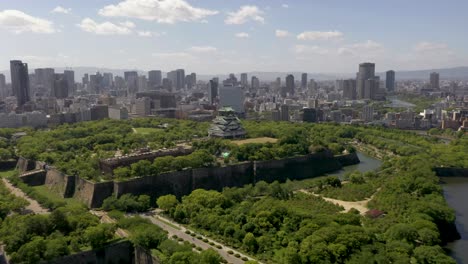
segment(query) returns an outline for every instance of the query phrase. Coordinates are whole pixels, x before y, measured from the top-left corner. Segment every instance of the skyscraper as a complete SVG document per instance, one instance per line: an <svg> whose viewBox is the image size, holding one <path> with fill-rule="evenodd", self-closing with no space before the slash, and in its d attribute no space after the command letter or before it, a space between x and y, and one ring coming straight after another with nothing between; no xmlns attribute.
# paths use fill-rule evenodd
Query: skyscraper
<svg viewBox="0 0 468 264"><path fill-rule="evenodd" d="M64 72L64 76L67 82L68 86L68 92L69 94L73 94L75 91L75 74L73 70L65 70Z"/></svg>
<svg viewBox="0 0 468 264"><path fill-rule="evenodd" d="M214 79L213 79L209 81L208 86L208 94L209 102L212 106L216 101L216 97L218 96L218 82Z"/></svg>
<svg viewBox="0 0 468 264"><path fill-rule="evenodd" d="M148 80L150 88L153 89L158 86L161 86L162 84L162 72L159 70L153 70L148 72Z"/></svg>
<svg viewBox="0 0 468 264"><path fill-rule="evenodd" d="M386 87L387 91L391 92L395 91L395 72L396 71L390 70L386 72Z"/></svg>
<svg viewBox="0 0 468 264"><path fill-rule="evenodd" d="M259 89L260 85L259 79L256 76L252 76L251 81L251 88L254 89Z"/></svg>
<svg viewBox="0 0 468 264"><path fill-rule="evenodd" d="M10 61L10 65L11 81L13 94L17 97L17 106L22 107L26 102L30 101L30 93L28 67L27 63L21 63L23 61L15 60Z"/></svg>
<svg viewBox="0 0 468 264"><path fill-rule="evenodd" d="M171 71L167 73L167 77L172 83L172 87L178 90L183 89L185 86L185 71L182 69L176 69L178 70Z"/></svg>
<svg viewBox="0 0 468 264"><path fill-rule="evenodd" d="M379 83L378 79L374 78L369 78L364 81L364 93L362 98L360 99L369 99L374 100L377 92L378 91Z"/></svg>
<svg viewBox="0 0 468 264"><path fill-rule="evenodd" d="M219 87L219 106L222 107L232 107L236 113L241 114L245 113L244 112L244 95L241 86L236 86L232 84L228 83L226 83Z"/></svg>
<svg viewBox="0 0 468 264"><path fill-rule="evenodd" d="M3 98L7 97L6 84L6 80L5 75L1 74L0 75L0 99L5 99Z"/></svg>
<svg viewBox="0 0 468 264"><path fill-rule="evenodd" d="M364 98L365 88L365 81L367 80L375 77L375 64L373 63L363 63L359 64L359 71L357 75L357 97L358 99L362 99Z"/></svg>
<svg viewBox="0 0 468 264"><path fill-rule="evenodd" d="M343 80L343 98L346 99L351 100L355 100L356 98L356 80L352 79L347 79L349 80Z"/></svg>
<svg viewBox="0 0 468 264"><path fill-rule="evenodd" d="M301 78L301 87L302 89L306 89L307 87L307 81L308 81L307 77L307 73L302 73Z"/></svg>
<svg viewBox="0 0 468 264"><path fill-rule="evenodd" d="M35 69L35 84L33 87L35 92L41 92L47 94L53 94L53 91L55 79L55 70L52 68L39 68Z"/></svg>
<svg viewBox="0 0 468 264"><path fill-rule="evenodd" d="M286 80L286 90L290 95L294 95L295 91L295 85L294 76L290 74L291 75L287 75Z"/></svg>
<svg viewBox="0 0 468 264"><path fill-rule="evenodd" d="M248 77L247 73L241 73L241 85L245 87L248 86Z"/></svg>
<svg viewBox="0 0 468 264"><path fill-rule="evenodd" d="M65 74L54 74L54 84L51 95L57 98L58 99L63 99L68 97L69 88L68 85L68 81L65 76Z"/></svg>
<svg viewBox="0 0 468 264"><path fill-rule="evenodd" d="M126 82L127 86L127 92L130 94L136 94L136 93L138 90L138 73L135 71L126 71L128 72L124 72L124 78Z"/></svg>
<svg viewBox="0 0 468 264"><path fill-rule="evenodd" d="M440 89L439 77L439 73L433 72L430 75L430 81L431 89L438 90Z"/></svg>

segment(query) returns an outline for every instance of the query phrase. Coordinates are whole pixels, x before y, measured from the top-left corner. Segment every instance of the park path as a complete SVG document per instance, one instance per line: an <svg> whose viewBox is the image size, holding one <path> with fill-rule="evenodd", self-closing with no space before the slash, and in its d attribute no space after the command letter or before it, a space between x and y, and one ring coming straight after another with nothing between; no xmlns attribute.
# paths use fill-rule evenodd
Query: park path
<svg viewBox="0 0 468 264"><path fill-rule="evenodd" d="M208 239L208 242L204 242L201 240L196 238L196 236L201 236L196 232L189 229L169 219L156 214L152 215L144 214L140 214L141 217L149 219L152 223L160 227L168 232L168 236L171 237L175 235L187 241L196 245L204 250L211 248L218 252L222 257L230 263L237 264L241 264L246 261L241 260L242 257L246 257L250 260L256 260L239 252L232 248L226 246L205 236L201 239ZM208 243L212 242L216 244L222 246L221 250L211 245ZM198 234L194 237L185 233L187 230L193 233ZM238 254L241 256L237 258L233 255ZM228 251L232 251L234 253L229 255Z"/></svg>
<svg viewBox="0 0 468 264"><path fill-rule="evenodd" d="M375 194L381 189L379 188L370 198L360 201L347 201L339 200L331 198L324 197L321 195L310 192L304 189L298 191L309 195L313 195L319 197L320 197L326 201L330 202L334 204L337 204L341 206L345 209L344 212L347 212L353 208L354 208L359 211L361 215L364 215L369 210L367 207L368 202L374 198Z"/></svg>
<svg viewBox="0 0 468 264"><path fill-rule="evenodd" d="M28 196L20 189L12 185L6 178L2 178L3 181L5 185L10 191L13 194L18 197L19 197L23 198L29 202L29 205L25 207L25 211L32 212L36 214L46 214L50 213L48 209L42 207L36 200L32 199Z"/></svg>

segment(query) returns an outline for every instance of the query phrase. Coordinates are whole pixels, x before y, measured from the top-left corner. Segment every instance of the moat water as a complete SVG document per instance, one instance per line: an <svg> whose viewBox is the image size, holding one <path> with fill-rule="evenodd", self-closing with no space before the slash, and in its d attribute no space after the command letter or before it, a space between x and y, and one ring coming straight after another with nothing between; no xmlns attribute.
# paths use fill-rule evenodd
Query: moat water
<svg viewBox="0 0 468 264"><path fill-rule="evenodd" d="M392 96L393 97L388 97L388 101L389 99L391 102L390 104L386 105L387 107L398 108L411 108L415 106L414 104L404 101L401 100L396 97Z"/></svg>
<svg viewBox="0 0 468 264"><path fill-rule="evenodd" d="M351 172L357 170L362 173L375 170L379 168L380 167L382 162L379 160L360 152L356 152L360 160L360 163L355 165L346 166L342 169L338 171L332 173L328 173L327 175L332 176L337 176L338 178L342 178L346 173Z"/></svg>
<svg viewBox="0 0 468 264"><path fill-rule="evenodd" d="M461 239L448 244L446 248L451 251L450 255L459 263L468 263L468 203L466 202L468 199L468 178L464 177L443 177L441 180L445 198L450 207L454 209L456 213L456 226L461 238Z"/></svg>

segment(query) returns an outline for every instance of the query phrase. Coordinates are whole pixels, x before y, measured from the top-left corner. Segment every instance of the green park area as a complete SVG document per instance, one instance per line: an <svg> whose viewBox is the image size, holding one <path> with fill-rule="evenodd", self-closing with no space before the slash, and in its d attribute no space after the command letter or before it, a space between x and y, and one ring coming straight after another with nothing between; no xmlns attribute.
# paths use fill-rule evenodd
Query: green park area
<svg viewBox="0 0 468 264"><path fill-rule="evenodd" d="M468 135L456 134L449 143L434 137L427 137L404 131L374 127L258 121L242 121L248 136L245 143L238 144L222 139L205 139L209 123L161 119L138 119L126 121L107 120L60 126L51 130L28 130L28 134L15 142L8 140L14 131L0 131L5 139L3 149L14 150L20 155L30 159L45 161L68 174L75 174L91 180L99 180L98 159L111 157L118 151L129 153L147 146L153 149L174 147L176 141L185 141L192 145L194 152L188 156L157 158L154 162L140 161L129 167L118 168L113 174L121 180L188 168L217 166L222 153L229 152L230 156L224 159L225 164L253 160L272 160L329 150L333 154L351 153L364 146L370 155L378 156L383 163L378 170L364 173L350 171L341 178L327 176L299 181L274 182L228 188L219 191L198 189L183 197L168 195L159 197L155 203L147 196L124 195L119 198L111 197L104 200L103 209L117 221L113 224L102 224L81 205L58 197L43 187L22 186L17 177L10 177L11 181L51 210L49 215L21 215L16 213L23 205L20 199L15 203L1 208L0 237L10 255L18 262L32 263L70 254L88 248L98 248L117 239L113 232L118 227L130 231L130 241L151 251L164 263L219 263L219 256L211 251L195 252L190 244L177 243L158 227L140 217L125 217L123 212L145 212L157 206L172 220L203 233L223 244L245 253L265 263L456 263L441 247L458 236L454 228L455 214L445 201L439 181L433 169L437 167L468 168ZM356 203L364 201L363 205L368 212L346 209L340 204L329 200ZM134 133L133 127L160 129L159 133ZM0 189L0 202L11 199L7 191ZM278 141L259 141L258 138L272 138ZM160 125L167 124L163 130Z"/></svg>

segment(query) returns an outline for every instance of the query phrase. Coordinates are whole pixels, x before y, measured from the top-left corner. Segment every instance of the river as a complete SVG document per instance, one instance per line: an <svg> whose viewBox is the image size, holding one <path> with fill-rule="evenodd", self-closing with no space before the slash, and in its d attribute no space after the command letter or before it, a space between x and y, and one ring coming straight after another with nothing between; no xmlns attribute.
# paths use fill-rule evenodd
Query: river
<svg viewBox="0 0 468 264"><path fill-rule="evenodd" d="M360 163L353 165L342 167L344 168L340 170L332 173L328 173L327 175L332 176L337 176L338 178L342 178L347 172L351 172L357 170L363 173L368 171L372 171L377 169L380 167L382 162L361 152L357 152L357 154L360 160Z"/></svg>
<svg viewBox="0 0 468 264"><path fill-rule="evenodd" d="M445 198L447 202L456 212L456 226L459 233L460 233L461 239L448 244L446 248L451 251L451 256L456 259L457 263L468 263L468 203L466 202L468 198L468 194L466 190L468 190L468 178L464 177L443 177L441 180Z"/></svg>

